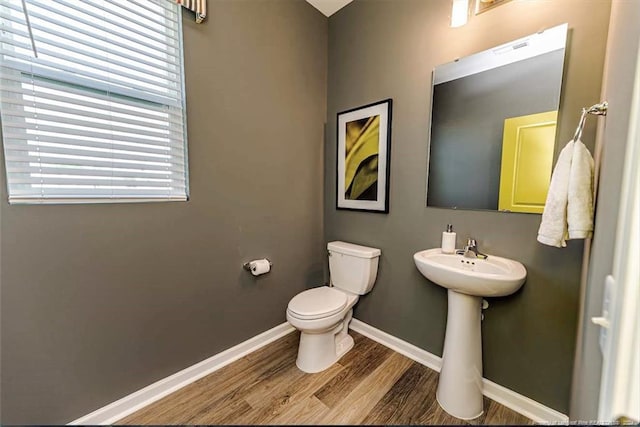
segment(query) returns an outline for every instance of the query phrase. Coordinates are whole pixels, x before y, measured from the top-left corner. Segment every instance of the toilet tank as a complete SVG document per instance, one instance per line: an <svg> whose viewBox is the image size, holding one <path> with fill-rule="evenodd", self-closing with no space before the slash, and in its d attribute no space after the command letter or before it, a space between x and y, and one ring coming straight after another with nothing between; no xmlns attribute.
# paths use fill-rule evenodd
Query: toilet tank
<svg viewBox="0 0 640 427"><path fill-rule="evenodd" d="M377 276L378 260L381 253L380 249L368 247L340 241L328 242L327 246L329 257L329 266L331 281L335 287L344 290L353 294L363 295L371 291Z"/></svg>

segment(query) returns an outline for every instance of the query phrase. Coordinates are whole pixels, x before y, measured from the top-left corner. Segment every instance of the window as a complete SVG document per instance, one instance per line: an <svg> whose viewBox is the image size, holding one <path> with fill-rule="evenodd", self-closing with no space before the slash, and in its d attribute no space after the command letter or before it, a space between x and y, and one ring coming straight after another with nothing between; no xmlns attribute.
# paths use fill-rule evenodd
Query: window
<svg viewBox="0 0 640 427"><path fill-rule="evenodd" d="M168 0L0 0L0 93L2 132L10 203L74 203L177 200L187 200L187 164L180 8Z"/></svg>

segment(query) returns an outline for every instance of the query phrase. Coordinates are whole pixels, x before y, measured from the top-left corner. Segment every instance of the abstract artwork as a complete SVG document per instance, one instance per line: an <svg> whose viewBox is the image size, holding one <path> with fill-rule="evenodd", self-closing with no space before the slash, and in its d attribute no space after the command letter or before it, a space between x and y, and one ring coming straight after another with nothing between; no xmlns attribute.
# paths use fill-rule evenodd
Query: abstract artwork
<svg viewBox="0 0 640 427"><path fill-rule="evenodd" d="M389 99L338 113L337 120L337 208L388 213L389 165L391 130L391 120L392 100Z"/></svg>

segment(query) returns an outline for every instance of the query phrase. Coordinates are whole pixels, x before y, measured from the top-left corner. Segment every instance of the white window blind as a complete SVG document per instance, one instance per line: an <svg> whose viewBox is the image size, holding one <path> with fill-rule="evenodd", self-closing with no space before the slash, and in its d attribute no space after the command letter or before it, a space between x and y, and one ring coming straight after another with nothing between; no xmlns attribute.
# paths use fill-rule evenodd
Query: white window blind
<svg viewBox="0 0 640 427"><path fill-rule="evenodd" d="M0 0L0 92L2 132L10 203L66 203L168 200L187 200L186 137L180 7L165 0Z"/></svg>

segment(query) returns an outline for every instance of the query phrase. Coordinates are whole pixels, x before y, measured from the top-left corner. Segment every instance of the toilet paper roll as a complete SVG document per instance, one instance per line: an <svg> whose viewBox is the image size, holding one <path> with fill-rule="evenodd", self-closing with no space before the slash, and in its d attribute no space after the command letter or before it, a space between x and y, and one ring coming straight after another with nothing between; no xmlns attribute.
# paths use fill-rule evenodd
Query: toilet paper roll
<svg viewBox="0 0 640 427"><path fill-rule="evenodd" d="M251 273L255 276L256 276L267 273L270 271L270 262L266 259L261 259L259 260L255 260L250 262L249 264Z"/></svg>

